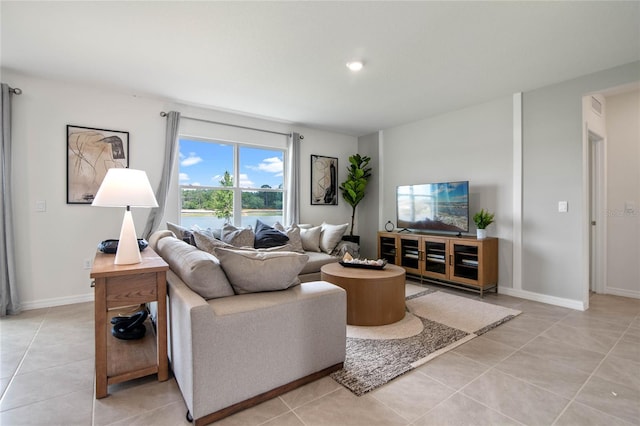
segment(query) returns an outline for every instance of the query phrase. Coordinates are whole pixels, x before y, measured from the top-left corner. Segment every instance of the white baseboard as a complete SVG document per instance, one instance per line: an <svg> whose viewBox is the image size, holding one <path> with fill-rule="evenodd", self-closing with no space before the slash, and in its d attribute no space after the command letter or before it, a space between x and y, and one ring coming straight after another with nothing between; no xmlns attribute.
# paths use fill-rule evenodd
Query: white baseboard
<svg viewBox="0 0 640 426"><path fill-rule="evenodd" d="M640 299L640 291L639 291L624 289L617 288L606 286L603 293L607 294L626 297Z"/></svg>
<svg viewBox="0 0 640 426"><path fill-rule="evenodd" d="M499 293L521 298L568 308L584 311L585 307L582 301L541 294L522 290L512 289L514 288L499 287Z"/></svg>
<svg viewBox="0 0 640 426"><path fill-rule="evenodd" d="M71 296L54 298L31 301L25 302L21 302L21 306L23 310L29 310L60 306L78 303L90 302L94 302L94 293L93 292L83 295Z"/></svg>

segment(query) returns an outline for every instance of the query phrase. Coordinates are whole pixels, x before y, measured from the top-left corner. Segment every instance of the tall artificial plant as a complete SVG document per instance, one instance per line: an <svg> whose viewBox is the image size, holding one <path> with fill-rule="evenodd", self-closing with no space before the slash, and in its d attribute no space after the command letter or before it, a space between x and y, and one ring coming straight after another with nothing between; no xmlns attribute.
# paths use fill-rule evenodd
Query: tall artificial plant
<svg viewBox="0 0 640 426"><path fill-rule="evenodd" d="M370 177L372 168L367 166L372 158L365 156L359 154L355 154L349 157L348 177L339 187L342 192L343 199L352 207L350 235L353 236L356 207L362 200L366 194L365 190Z"/></svg>

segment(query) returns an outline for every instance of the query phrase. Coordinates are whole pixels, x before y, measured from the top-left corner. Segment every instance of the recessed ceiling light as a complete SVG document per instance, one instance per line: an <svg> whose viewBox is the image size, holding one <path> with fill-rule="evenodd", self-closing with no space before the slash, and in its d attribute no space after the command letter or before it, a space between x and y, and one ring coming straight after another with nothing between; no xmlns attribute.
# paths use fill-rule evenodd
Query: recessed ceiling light
<svg viewBox="0 0 640 426"><path fill-rule="evenodd" d="M352 71L360 71L363 67L363 63L360 61L351 61L353 62L349 62L345 65Z"/></svg>

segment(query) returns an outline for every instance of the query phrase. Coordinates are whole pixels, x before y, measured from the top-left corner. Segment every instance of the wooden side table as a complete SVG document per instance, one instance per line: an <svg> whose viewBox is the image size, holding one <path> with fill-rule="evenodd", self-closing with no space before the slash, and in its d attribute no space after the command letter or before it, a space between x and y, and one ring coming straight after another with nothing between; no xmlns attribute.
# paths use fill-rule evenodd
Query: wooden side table
<svg viewBox="0 0 640 426"><path fill-rule="evenodd" d="M164 381L168 379L166 293L166 272L169 268L165 261L150 248L141 251L142 263L130 265L114 265L115 255L97 252L90 275L95 284L95 352L96 398L108 397L108 385L114 384L157 373L158 381ZM146 324L147 332L144 338L136 340L121 340L112 336L111 331L110 316L115 316L118 312L113 309L145 303L157 300L157 314L155 339L153 329L148 319Z"/></svg>

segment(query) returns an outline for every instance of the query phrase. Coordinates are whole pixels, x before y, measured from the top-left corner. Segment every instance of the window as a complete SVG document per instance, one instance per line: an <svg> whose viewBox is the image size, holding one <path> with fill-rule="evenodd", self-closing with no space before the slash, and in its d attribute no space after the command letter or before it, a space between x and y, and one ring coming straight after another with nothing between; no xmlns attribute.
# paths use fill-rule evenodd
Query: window
<svg viewBox="0 0 640 426"><path fill-rule="evenodd" d="M209 228L220 228L227 222L242 227L255 226L256 218L270 225L283 220L284 190L284 150L231 143L204 140L182 137L179 140L179 180L181 195L181 225L189 228L194 225L204 229Z"/></svg>

